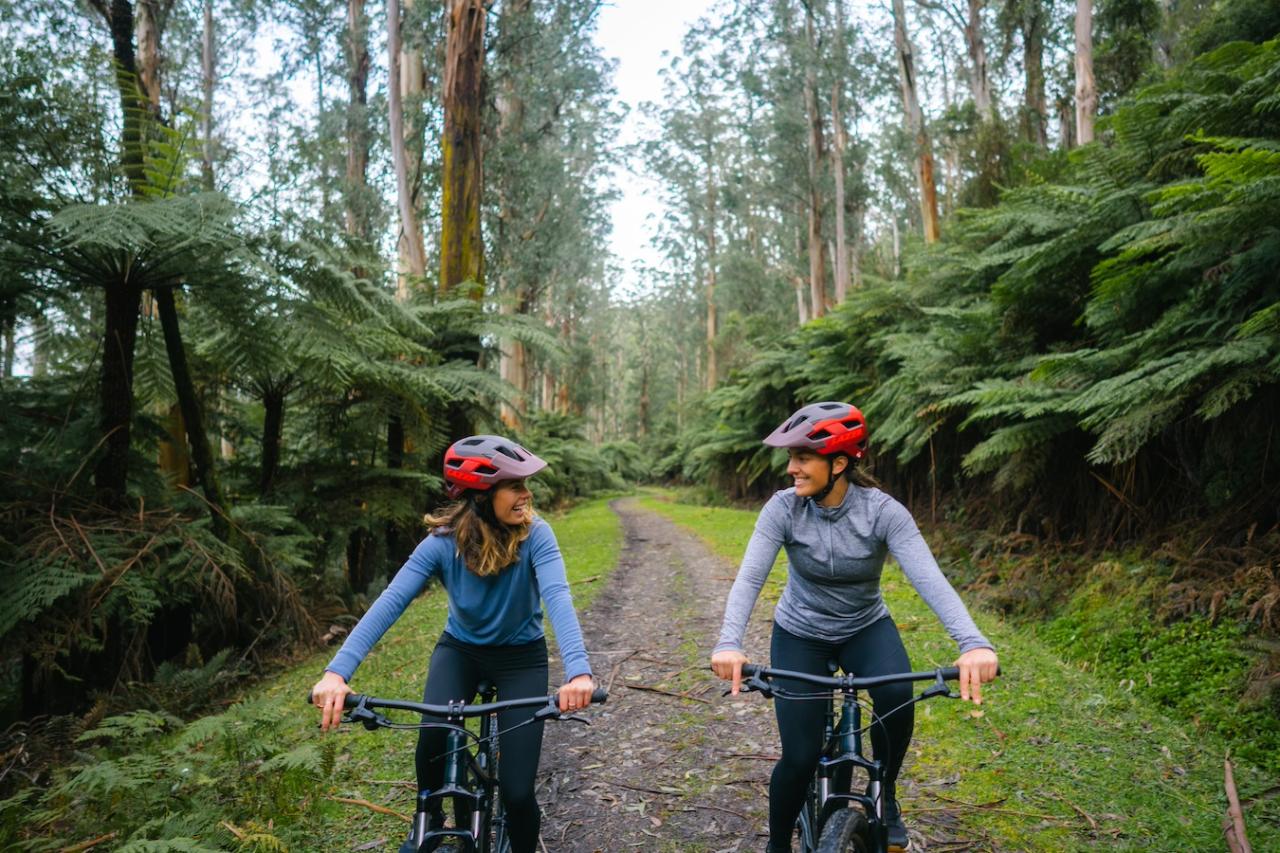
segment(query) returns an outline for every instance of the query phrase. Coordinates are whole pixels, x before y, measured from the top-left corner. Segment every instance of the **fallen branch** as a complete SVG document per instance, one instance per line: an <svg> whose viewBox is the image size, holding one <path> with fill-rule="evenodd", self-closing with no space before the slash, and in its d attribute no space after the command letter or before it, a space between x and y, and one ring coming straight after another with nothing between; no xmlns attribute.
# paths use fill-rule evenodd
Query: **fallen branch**
<svg viewBox="0 0 1280 853"><path fill-rule="evenodd" d="M407 823L412 823L412 818L389 808L376 804L364 799L337 797L328 797L329 800L341 803L360 806L381 814L384 814L396 817Z"/></svg>
<svg viewBox="0 0 1280 853"><path fill-rule="evenodd" d="M219 823L232 834L237 840L243 842L246 838L248 834L228 821L224 820Z"/></svg>
<svg viewBox="0 0 1280 853"><path fill-rule="evenodd" d="M118 832L114 831L90 840L73 845L61 848L60 853L80 853L93 847L104 843L116 837Z"/></svg>
<svg viewBox="0 0 1280 853"><path fill-rule="evenodd" d="M1227 817L1223 820L1226 842L1231 853L1251 853L1251 847L1246 836L1243 812L1234 780L1233 767L1228 755L1224 760L1224 785L1228 801L1228 808Z"/></svg>
<svg viewBox="0 0 1280 853"><path fill-rule="evenodd" d="M965 808L1032 818L1055 821L1062 821L1066 819L1058 816L996 807L999 803L1005 802L1004 798L984 804L967 802L953 799L938 795L930 795L935 798ZM914 807L911 811L950 811L948 807Z"/></svg>
<svg viewBox="0 0 1280 853"><path fill-rule="evenodd" d="M571 585L591 583L600 579L602 575L599 574L591 576L585 578L577 579L571 582Z"/></svg>
<svg viewBox="0 0 1280 853"><path fill-rule="evenodd" d="M629 651L631 652L616 662L611 671L605 687L607 693L612 691L614 681L624 663L632 657L640 653L641 650L637 649Z"/></svg>
<svg viewBox="0 0 1280 853"><path fill-rule="evenodd" d="M713 810L726 813L738 817L743 820L749 822L753 819L749 816L740 812L719 806L708 804L700 804L696 803L691 806L684 808L683 811L691 811L699 809L706 810Z"/></svg>
<svg viewBox="0 0 1280 853"><path fill-rule="evenodd" d="M661 694L709 705L713 704L708 700L690 695L688 692L680 693L650 686L630 684L625 684L627 688Z"/></svg>

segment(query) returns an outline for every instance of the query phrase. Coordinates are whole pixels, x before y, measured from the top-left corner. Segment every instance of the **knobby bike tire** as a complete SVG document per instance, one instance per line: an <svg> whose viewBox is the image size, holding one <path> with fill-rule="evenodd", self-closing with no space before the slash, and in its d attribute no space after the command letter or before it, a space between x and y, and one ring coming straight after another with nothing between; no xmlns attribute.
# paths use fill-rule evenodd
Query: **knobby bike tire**
<svg viewBox="0 0 1280 853"><path fill-rule="evenodd" d="M868 820L859 808L845 808L833 812L824 825L816 848L816 853L871 853L875 848L872 842Z"/></svg>

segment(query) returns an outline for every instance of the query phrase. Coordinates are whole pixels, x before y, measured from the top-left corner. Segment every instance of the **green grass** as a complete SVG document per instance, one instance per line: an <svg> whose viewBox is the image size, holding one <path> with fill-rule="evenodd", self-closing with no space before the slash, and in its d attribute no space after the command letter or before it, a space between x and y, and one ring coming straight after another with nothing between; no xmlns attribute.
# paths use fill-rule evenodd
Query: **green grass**
<svg viewBox="0 0 1280 853"><path fill-rule="evenodd" d="M1231 745L1237 753L1249 746L1247 738L1227 742L1213 728L1171 718L1122 683L1063 661L1055 650L1029 631L977 610L974 616L1000 652L1004 677L985 689L983 707L937 700L919 705L910 776L921 785L921 795L906 808L956 810L964 830L976 837L987 835L1000 848L1053 851L1092 848L1179 850L1223 849L1220 821L1227 809L1222 787L1224 754ZM884 594L917 669L948 664L957 656L955 646L897 568L889 565L884 573ZM716 553L735 562L740 559L755 522L755 511L682 505L649 495L640 503L700 535ZM1280 849L1280 807L1265 796L1276 780L1250 764L1236 767L1236 781L1242 797L1263 794L1261 801L1247 804L1247 830L1254 849ZM776 568L762 596L772 605L786 574ZM954 784L928 785L943 779ZM935 792L949 801L934 800Z"/></svg>
<svg viewBox="0 0 1280 853"><path fill-rule="evenodd" d="M407 825L393 817L335 801L335 797L365 800L401 812L413 811L413 733L344 728L337 734L323 735L317 730L317 712L303 701L334 651L330 649L314 655L234 703L223 713L186 723L140 712L108 720L85 745L82 761L61 769L48 792L30 790L0 804L0 849L51 851L110 833L120 851L343 850L381 838L397 845ZM375 648L351 682L358 692L413 698L419 696L431 650L446 620L446 597L437 586L413 603ZM558 537L577 608L588 607L615 565L622 541L621 523L602 499L549 518Z"/></svg>

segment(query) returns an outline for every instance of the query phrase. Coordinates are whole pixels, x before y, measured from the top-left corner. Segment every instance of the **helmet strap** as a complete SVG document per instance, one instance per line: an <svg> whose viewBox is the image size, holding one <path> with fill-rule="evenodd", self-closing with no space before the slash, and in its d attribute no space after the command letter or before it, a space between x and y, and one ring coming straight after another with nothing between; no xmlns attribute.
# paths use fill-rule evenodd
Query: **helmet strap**
<svg viewBox="0 0 1280 853"><path fill-rule="evenodd" d="M827 461L829 477L828 482L825 487L818 492L812 499L817 503L821 503L832 491L836 482L837 475L834 472L834 456L824 456Z"/></svg>

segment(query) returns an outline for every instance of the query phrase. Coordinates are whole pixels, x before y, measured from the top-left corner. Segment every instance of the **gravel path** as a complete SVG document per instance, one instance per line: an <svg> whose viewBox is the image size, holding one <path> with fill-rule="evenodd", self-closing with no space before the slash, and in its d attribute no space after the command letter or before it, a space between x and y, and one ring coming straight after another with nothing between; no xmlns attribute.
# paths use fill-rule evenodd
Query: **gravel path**
<svg viewBox="0 0 1280 853"><path fill-rule="evenodd" d="M547 727L538 784L543 812L543 846L550 853L616 853L620 851L762 851L766 839L768 778L779 749L772 707L758 695L722 699L722 685L709 672L708 657L718 631L723 605L736 567L713 555L699 539L627 498L610 505L624 520L625 542L618 567L592 607L580 614L595 674L611 690L608 704L591 710L592 726L553 724ZM954 816L941 808L910 817L914 850L990 849L987 843L954 837ZM753 660L767 661L770 607L757 607L747 634L747 651ZM900 785L904 799L918 799L922 794L909 779Z"/></svg>

